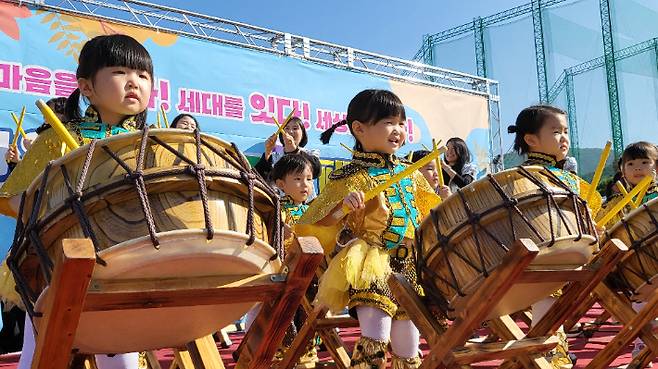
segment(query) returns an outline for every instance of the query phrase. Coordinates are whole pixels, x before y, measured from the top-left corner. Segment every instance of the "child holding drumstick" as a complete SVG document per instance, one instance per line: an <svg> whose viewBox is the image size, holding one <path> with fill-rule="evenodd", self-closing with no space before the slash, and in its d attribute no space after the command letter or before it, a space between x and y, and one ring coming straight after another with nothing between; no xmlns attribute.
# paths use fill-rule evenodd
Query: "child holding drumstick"
<svg viewBox="0 0 658 369"><path fill-rule="evenodd" d="M101 139L114 135L135 130L143 127L152 88L153 65L148 51L138 42L129 36L116 34L96 37L88 41L81 50L76 75L78 79L78 87L67 100L65 114L70 121L65 125L69 132L78 143L85 144L94 139ZM0 190L0 213L16 217L16 200L32 181L46 166L48 162L63 155L63 139L58 136L54 129L45 127ZM138 368L138 353L133 353L111 355L95 355L98 369L111 368ZM25 369L30 368L34 347L34 337L30 319L26 319L23 351L18 368ZM7 280L4 286L0 286L0 294L7 297L14 288L13 283ZM79 105L82 95L90 103L83 117Z"/></svg>
<svg viewBox="0 0 658 369"><path fill-rule="evenodd" d="M570 171L564 169L564 165L570 146L566 112L556 107L545 105L538 105L529 107L521 111L516 119L516 123L508 128L508 133L515 133L514 150L521 155L527 155L527 160L521 165L526 166L535 165L542 166L549 170L576 194L583 194L588 187L584 181ZM572 368L576 357L568 353L568 345L563 328L561 326L557 333L560 342L552 353L551 364L556 368ZM556 297L561 296L561 290L557 290L552 296L539 301L532 305L532 325L536 324L547 312L554 302ZM601 201L598 197L593 203Z"/></svg>
<svg viewBox="0 0 658 369"><path fill-rule="evenodd" d="M352 356L352 368L385 368L389 340L392 348L393 368L417 368L420 364L418 353L419 331L400 307L387 287L386 278L393 272L402 273L418 292L422 293L415 274L415 250L413 246L414 232L421 220L440 200L423 176L417 171L389 187L370 201L365 201L365 193L408 167L395 154L404 143L406 118L404 106L398 97L388 90L364 90L356 95L349 104L346 118L322 134L321 138L326 144L337 127L347 125L356 141L352 162L334 171L324 189L299 221L298 226L317 227L317 232L325 232L328 227L340 232L324 239L333 241L323 247L333 249L337 239L341 241L342 250L332 259L320 282L317 300L335 312L341 312L347 305L351 315L358 319L361 333ZM345 208L350 209L345 216Z"/></svg>

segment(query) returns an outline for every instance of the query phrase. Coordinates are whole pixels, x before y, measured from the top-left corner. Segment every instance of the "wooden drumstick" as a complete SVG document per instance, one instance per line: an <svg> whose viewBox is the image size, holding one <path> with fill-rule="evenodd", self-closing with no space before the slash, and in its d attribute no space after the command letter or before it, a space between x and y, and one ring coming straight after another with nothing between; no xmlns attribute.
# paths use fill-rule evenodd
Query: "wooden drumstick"
<svg viewBox="0 0 658 369"><path fill-rule="evenodd" d="M443 187L445 185L443 176L442 163L440 156L436 156L436 166L438 174L439 184L440 187ZM433 150L436 151L437 149L438 144L434 139L432 140L433 146Z"/></svg>
<svg viewBox="0 0 658 369"><path fill-rule="evenodd" d="M628 194L628 192L620 181L616 181L616 186L619 191L623 196L627 196ZM637 207L634 202L631 202L630 204L633 208L637 208Z"/></svg>
<svg viewBox="0 0 658 369"><path fill-rule="evenodd" d="M161 125L160 111L156 111L156 118L157 128L162 128Z"/></svg>
<svg viewBox="0 0 658 369"><path fill-rule="evenodd" d="M16 116L12 111L11 114L12 118L14 121L16 125L17 129L12 141L11 146L15 148L17 144L17 140L20 135L24 133L22 127L22 123L23 125L26 109L24 105L21 112L20 119L16 117Z"/></svg>
<svg viewBox="0 0 658 369"><path fill-rule="evenodd" d="M354 155L354 151L348 147L348 146L343 143L340 143L340 145L348 151L353 155Z"/></svg>
<svg viewBox="0 0 658 369"><path fill-rule="evenodd" d="M429 163L447 150L444 146L435 150L434 150L418 161L410 165L404 170L396 174L386 181L378 185L364 194L364 203L374 198L389 187L412 174L417 170ZM351 211L347 206L343 204L342 209L342 214L336 214L335 218L340 219Z"/></svg>
<svg viewBox="0 0 658 369"><path fill-rule="evenodd" d="M45 119L55 131L60 138L69 148L71 150L77 149L79 146L78 142L74 139L66 128L52 110L43 100L40 99L36 101L36 106L38 107Z"/></svg>
<svg viewBox="0 0 658 369"><path fill-rule="evenodd" d="M272 117L278 128L276 134L277 136L282 133L282 132L285 127L289 122L294 114L295 110L293 109L289 114L284 121L284 122L281 126L278 122L277 120L273 115Z"/></svg>
<svg viewBox="0 0 658 369"><path fill-rule="evenodd" d="M594 174L591 185L587 194L585 198L586 202L591 202L597 187L599 183L606 163L610 153L612 142L608 140L602 152Z"/></svg>
<svg viewBox="0 0 658 369"><path fill-rule="evenodd" d="M618 213L637 195L654 180L653 179L652 175L648 175L633 188L628 194L624 196L622 200L616 204L609 212L604 215L604 217L597 221L597 226L602 227L609 221Z"/></svg>
<svg viewBox="0 0 658 369"><path fill-rule="evenodd" d="M652 175L652 180L642 189L636 198L634 202L632 200L631 203L634 208L635 208L639 207L642 203L642 201L648 190L651 186L654 180L654 178Z"/></svg>
<svg viewBox="0 0 658 369"><path fill-rule="evenodd" d="M160 106L160 109L162 113L163 119L165 126L165 127L169 127L169 123L168 118L165 111L164 106L162 103Z"/></svg>

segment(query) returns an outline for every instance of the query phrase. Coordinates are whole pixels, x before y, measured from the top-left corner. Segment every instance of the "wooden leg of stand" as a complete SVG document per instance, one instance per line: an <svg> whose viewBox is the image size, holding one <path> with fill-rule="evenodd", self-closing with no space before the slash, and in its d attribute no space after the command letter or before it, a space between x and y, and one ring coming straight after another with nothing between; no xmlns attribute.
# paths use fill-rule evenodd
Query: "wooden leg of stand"
<svg viewBox="0 0 658 369"><path fill-rule="evenodd" d="M653 352L649 347L645 347L628 365L626 369L642 369L647 367L657 355L657 353Z"/></svg>
<svg viewBox="0 0 658 369"><path fill-rule="evenodd" d="M444 330L438 323L431 313L423 303L417 293L403 275L395 273L390 276L388 282L389 287L399 304L405 310L419 330L421 334L427 341L430 346L438 342L440 336Z"/></svg>
<svg viewBox="0 0 658 369"><path fill-rule="evenodd" d="M221 330L215 333L215 335L222 348L229 348L232 344L232 342L229 336L226 328L222 328Z"/></svg>
<svg viewBox="0 0 658 369"><path fill-rule="evenodd" d="M329 329L322 329L318 332L320 336L331 356L334 361L335 365L338 369L348 369L350 365L351 358L346 349L343 342L334 328Z"/></svg>
<svg viewBox="0 0 658 369"><path fill-rule="evenodd" d="M276 350L280 345L284 337L286 329L292 320L293 316L313 277L317 268L323 257L323 250L317 239L310 237L298 237L290 248L289 260L285 261L289 271L286 277L285 287L282 293L275 301L262 303L262 308L244 339L246 343L240 352L236 368L238 369L270 367L272 359Z"/></svg>
<svg viewBox="0 0 658 369"><path fill-rule="evenodd" d="M505 341L520 340L524 338L525 334L511 317L507 315L488 321L488 324L491 330L498 336ZM511 361L525 368L551 369L552 367L548 361L543 357L539 355L532 357L525 355L519 355Z"/></svg>
<svg viewBox="0 0 658 369"><path fill-rule="evenodd" d="M595 303L597 301L591 293L588 297L588 302L581 305L581 307L573 317L565 321L564 325L563 325L565 332L571 331L573 327L577 324L581 317L583 317L592 307Z"/></svg>
<svg viewBox="0 0 658 369"><path fill-rule="evenodd" d="M614 317L623 325L627 325L637 313L633 309L629 300L627 300L612 290L605 284L600 284L594 291L601 305L609 312L613 312ZM646 346L656 353L658 353L658 339L653 332L650 324L649 324L642 327L639 333L639 337L643 340Z"/></svg>
<svg viewBox="0 0 658 369"><path fill-rule="evenodd" d="M571 318L578 314L581 309L581 304L588 304L590 294L603 280L617 264L628 249L624 243L616 239L612 239L606 243L596 257L588 266L591 276L584 281L572 282L564 288L564 293L551 307L541 320L534 326L532 326L526 335L527 338L534 338L553 334L566 320ZM506 369L519 368L520 364L510 362L509 360L501 364L499 368Z"/></svg>
<svg viewBox="0 0 658 369"><path fill-rule="evenodd" d="M219 354L218 350L212 335L210 335L197 339L185 345L189 354L195 369L224 369L224 366Z"/></svg>
<svg viewBox="0 0 658 369"><path fill-rule="evenodd" d="M467 307L458 313L450 328L438 338L437 342L431 346L431 351L422 363L421 368L435 368L444 364L450 367L455 359L450 350L464 343L471 333L487 316L496 302L500 300L539 252L537 247L531 240L523 239L515 242L502 262L470 297L468 302L463 306ZM418 318L414 319L413 315L410 315L415 322Z"/></svg>
<svg viewBox="0 0 658 369"><path fill-rule="evenodd" d="M90 239L64 239L61 243L61 260L56 260L46 302L44 306L43 315L37 327L36 346L32 365L32 369L61 368L68 367L71 356L71 352L80 316L96 259L93 245Z"/></svg>
<svg viewBox="0 0 658 369"><path fill-rule="evenodd" d="M628 249L624 243L617 239L613 239L607 242L590 265L590 269L594 270L589 280L578 282L571 282L564 290L564 294L551 307L542 319L534 326L530 330L526 336L533 337L543 336L551 332L555 332L565 321L578 313L582 304L586 304L589 300L590 293L594 290L618 263L623 255Z"/></svg>
<svg viewBox="0 0 658 369"><path fill-rule="evenodd" d="M174 360L171 365L170 369L178 368L179 369L195 369L193 361L190 352L185 349L173 349L174 356Z"/></svg>
<svg viewBox="0 0 658 369"><path fill-rule="evenodd" d="M146 351L146 358L147 364L150 369L162 369L158 359L154 351Z"/></svg>
<svg viewBox="0 0 658 369"><path fill-rule="evenodd" d="M603 350L599 351L592 361L587 367L589 369L601 369L609 367L609 365L632 340L637 337L642 328L649 329L651 320L655 318L658 313L658 289L653 294L644 307L632 317L631 321L623 321L624 326L606 346ZM603 304L609 305L613 301L607 301L606 297L601 298ZM597 290L597 294L600 292L605 295L603 288ZM653 345L655 343L649 338L649 344ZM614 315L615 311L610 311Z"/></svg>
<svg viewBox="0 0 658 369"><path fill-rule="evenodd" d="M300 328L291 345L288 349L282 361L277 366L278 369L293 369L305 352L306 348L316 331L316 324L317 320L323 318L327 312L326 308L318 307L309 313L305 322L301 328Z"/></svg>

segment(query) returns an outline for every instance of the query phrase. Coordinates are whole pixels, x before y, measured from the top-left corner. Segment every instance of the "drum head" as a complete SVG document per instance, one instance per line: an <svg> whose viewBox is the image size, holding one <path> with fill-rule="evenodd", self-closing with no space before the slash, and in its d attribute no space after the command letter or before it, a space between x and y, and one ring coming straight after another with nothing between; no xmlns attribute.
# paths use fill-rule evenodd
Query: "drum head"
<svg viewBox="0 0 658 369"><path fill-rule="evenodd" d="M216 232L212 240L207 240L205 230L181 230L159 233L160 249L155 249L148 237L127 241L100 252L99 256L106 262L107 266L97 264L94 270L90 289L94 287L94 280L113 281L131 279L185 279L197 277L226 276L228 284L233 276L237 280L253 275L275 273L279 271L281 264L279 260L269 261L276 251L258 239L250 246L245 246L247 236L241 233L226 231ZM190 306L163 308L82 312L73 347L83 353L118 353L181 346L188 342L212 333L237 320L247 312L256 302L232 304L230 300L220 305L195 305L194 301L189 301ZM35 310L41 312L49 289L45 289L38 299Z"/></svg>

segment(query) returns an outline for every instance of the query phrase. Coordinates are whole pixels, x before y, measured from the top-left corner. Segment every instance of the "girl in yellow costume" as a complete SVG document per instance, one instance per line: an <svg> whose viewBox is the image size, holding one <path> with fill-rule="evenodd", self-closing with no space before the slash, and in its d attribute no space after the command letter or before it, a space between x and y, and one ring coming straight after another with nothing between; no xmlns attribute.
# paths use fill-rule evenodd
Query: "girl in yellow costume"
<svg viewBox="0 0 658 369"><path fill-rule="evenodd" d="M516 123L508 128L508 133L515 133L514 150L521 155L527 155L527 160L521 165L526 166L542 166L549 170L575 193L584 196L589 190L589 184L573 173L563 169L570 146L566 112L556 107L545 105L538 105L529 107L521 111L516 119ZM563 328L561 326L557 333L560 342L551 355L551 363L554 368L572 368L575 363L575 356L568 353L568 346ZM554 302L561 294L561 289L552 295L532 305L532 325L536 324L543 317ZM601 198L596 192L593 200L588 204L594 215L601 207Z"/></svg>
<svg viewBox="0 0 658 369"><path fill-rule="evenodd" d="M129 36L121 35L97 36L89 41L82 48L76 74L79 86L67 100L66 113L69 121L66 125L69 131L80 144L86 144L95 139L101 139L114 135L142 128L146 117L146 109L151 95L153 69L151 57L146 49L138 42ZM65 151L65 146L53 129L46 129L37 138L0 190L0 213L15 217L19 198L33 180L45 167L48 162L62 156ZM117 354L112 357L105 355L96 355L96 362L99 369L108 368L138 368L138 353ZM23 352L17 369L30 368L34 347L34 337L30 319L26 319ZM13 280L6 278L0 292L5 297L15 299ZM89 105L84 116L81 116L79 104L81 94L88 101ZM4 274L8 273L4 263Z"/></svg>
<svg viewBox="0 0 658 369"><path fill-rule="evenodd" d="M621 181L627 192L631 190L648 175L652 176L655 180L651 184L640 202L642 204L658 197L658 186L656 183L656 164L658 164L658 149L654 144L643 141L630 144L626 147L622 155L620 168L622 176ZM602 217L624 197L621 193L617 193L608 198L602 210L598 217ZM632 211L632 207L628 204L624 209L610 220L605 226L607 229L611 227L622 219L622 217ZM632 352L633 359L644 349L645 345L639 337L635 340ZM633 309L637 312L641 310L647 302L635 301L632 304Z"/></svg>
<svg viewBox="0 0 658 369"><path fill-rule="evenodd" d="M650 186L640 202L642 204L658 197L658 186L655 179L656 171L656 165L658 162L658 149L654 144L643 141L630 144L626 147L622 155L620 167L621 175L620 181L627 192L631 191L638 183L648 175L654 176L654 181ZM602 217L607 213L606 209L610 209L625 197L621 193L616 192L606 200L602 211L598 214L598 218ZM605 226L607 229L611 227L632 210L631 206L627 205L619 214L611 219Z"/></svg>
<svg viewBox="0 0 658 369"><path fill-rule="evenodd" d="M422 292L417 283L415 267L414 231L424 217L440 200L421 173L417 172L393 185L370 201L364 203L364 193L406 168L407 164L395 156L396 151L404 144L406 116L403 104L394 93L383 90L365 90L356 95L349 104L346 120L339 122L322 134L321 139L327 144L335 128L347 124L356 141L352 162L333 172L321 194L312 203L295 228L297 233L312 234L319 237L327 253L332 253L337 244L340 251L334 256L320 282L317 300L335 312L341 311L348 305L351 314L359 320L361 337L356 344L352 358L352 368L383 368L386 364L386 353L389 340L393 351L393 368L415 368L421 364L418 354L419 332L393 297L386 281L391 272L402 273L418 292ZM350 212L344 216L343 207L349 208Z"/></svg>

